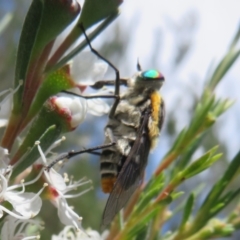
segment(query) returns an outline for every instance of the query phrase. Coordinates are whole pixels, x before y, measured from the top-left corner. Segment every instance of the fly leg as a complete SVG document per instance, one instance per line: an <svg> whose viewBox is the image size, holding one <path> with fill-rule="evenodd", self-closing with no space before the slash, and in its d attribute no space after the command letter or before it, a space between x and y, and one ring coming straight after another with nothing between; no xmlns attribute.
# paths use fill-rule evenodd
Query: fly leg
<svg viewBox="0 0 240 240"><path fill-rule="evenodd" d="M113 142L111 143L110 143L98 146L91 148L85 149L78 151L72 151L65 153L60 154L58 158L57 158L51 163L47 166L46 165L46 170L48 171L56 164L61 161L65 159L69 159L75 156L85 153L91 153L97 155L98 155L98 153L94 151L111 147L112 146L116 144Z"/></svg>
<svg viewBox="0 0 240 240"><path fill-rule="evenodd" d="M105 58L97 51L93 48L89 39L85 31L83 24L81 24L79 25L84 35L89 46L91 51L97 56L109 65L115 72L115 90L114 95L115 101L111 109L109 114L109 118L113 118L117 107L119 103L120 99L120 84L121 80L120 79L120 75L119 71L110 61ZM102 82L103 86L105 82L105 84L110 83L112 82L106 81L102 81L101 80L99 84L101 85L101 83ZM97 86L97 83L96 84Z"/></svg>
<svg viewBox="0 0 240 240"><path fill-rule="evenodd" d="M90 85L91 88L96 89L100 89L105 86L114 86L116 84L116 80L100 80L96 82L92 85ZM119 84L122 85L127 86L127 80L129 80L125 78L121 78L120 80L119 78Z"/></svg>
<svg viewBox="0 0 240 240"><path fill-rule="evenodd" d="M101 98L105 98L107 99L112 98L116 98L114 99L118 98L117 96L113 95L99 95L87 96L78 94L64 90L60 92L75 96L86 99L90 99Z"/></svg>
<svg viewBox="0 0 240 240"><path fill-rule="evenodd" d="M96 150L108 148L113 146L116 145L116 138L115 138L111 128L106 128L105 133L106 131L107 136L110 141L110 142L105 144L98 147L93 148L84 150L86 152L93 155L101 156L103 154L99 152L95 152Z"/></svg>
<svg viewBox="0 0 240 240"><path fill-rule="evenodd" d="M105 99L111 98L115 98L116 100L120 97L116 95L100 95L86 96L82 95L67 91L68 90L62 90L61 92L75 96L86 99L103 98L107 98ZM114 80L102 80L98 81L92 85L88 85L92 88L95 89L100 89L104 87L105 86L114 86L116 81ZM119 85L123 85L127 86L127 79L123 79L125 78L121 79L120 79L119 83L121 84ZM115 110L114 111L115 113Z"/></svg>
<svg viewBox="0 0 240 240"><path fill-rule="evenodd" d="M106 130L105 130L108 137L110 141L110 144L115 145L116 143L116 138L114 136L113 132L111 128L107 127Z"/></svg>

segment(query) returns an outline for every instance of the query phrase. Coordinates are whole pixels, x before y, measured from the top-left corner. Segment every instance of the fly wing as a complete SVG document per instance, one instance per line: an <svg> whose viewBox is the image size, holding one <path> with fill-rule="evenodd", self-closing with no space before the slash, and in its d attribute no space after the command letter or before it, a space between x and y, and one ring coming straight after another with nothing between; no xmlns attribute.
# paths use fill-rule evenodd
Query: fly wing
<svg viewBox="0 0 240 240"><path fill-rule="evenodd" d="M108 199L103 215L102 224L103 226L107 225L112 221L115 216L125 205L131 196L140 184L142 180L144 170L147 163L150 147L150 140L148 134L148 121L150 114L150 108L142 115L142 121L137 134L137 137L123 166L118 176L112 191Z"/></svg>

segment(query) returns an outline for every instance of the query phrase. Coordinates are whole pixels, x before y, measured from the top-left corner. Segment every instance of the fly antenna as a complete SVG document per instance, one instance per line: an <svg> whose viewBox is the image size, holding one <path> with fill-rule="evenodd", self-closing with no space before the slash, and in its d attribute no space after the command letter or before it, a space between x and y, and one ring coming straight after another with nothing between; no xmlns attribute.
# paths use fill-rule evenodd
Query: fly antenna
<svg viewBox="0 0 240 240"><path fill-rule="evenodd" d="M139 61L139 58L137 58L137 69L138 71L142 71L142 68Z"/></svg>

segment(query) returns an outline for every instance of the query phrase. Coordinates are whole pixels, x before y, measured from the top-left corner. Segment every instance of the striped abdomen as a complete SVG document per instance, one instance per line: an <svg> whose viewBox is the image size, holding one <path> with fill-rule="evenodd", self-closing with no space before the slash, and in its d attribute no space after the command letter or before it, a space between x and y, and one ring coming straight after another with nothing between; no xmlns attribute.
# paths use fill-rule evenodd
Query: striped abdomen
<svg viewBox="0 0 240 240"><path fill-rule="evenodd" d="M128 139L118 138L115 134L116 141L116 145L110 148L106 149L103 150L101 156L100 160L101 182L103 192L108 193L112 191L113 186L122 167L130 150L134 140L130 139L126 138ZM105 142L109 142L107 137Z"/></svg>

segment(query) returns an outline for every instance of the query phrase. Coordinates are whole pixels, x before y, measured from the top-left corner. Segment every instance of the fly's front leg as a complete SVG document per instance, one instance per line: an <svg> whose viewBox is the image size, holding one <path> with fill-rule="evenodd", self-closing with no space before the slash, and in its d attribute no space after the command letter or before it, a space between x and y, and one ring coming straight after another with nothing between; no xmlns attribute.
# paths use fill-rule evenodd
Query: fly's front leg
<svg viewBox="0 0 240 240"><path fill-rule="evenodd" d="M86 99L90 99L101 98L108 98L106 99L111 98L115 98L116 100L117 96L113 95L98 95L86 96L78 94L64 90L60 92L64 93L78 97Z"/></svg>
<svg viewBox="0 0 240 240"><path fill-rule="evenodd" d="M115 86L116 80L100 80L98 81L92 85L90 85L91 88L96 89L100 89L104 87L105 86ZM126 78L123 78L119 79L119 84L122 85L127 86L127 83L128 79Z"/></svg>
<svg viewBox="0 0 240 240"><path fill-rule="evenodd" d="M115 91L114 93L115 97L115 101L111 109L109 116L109 118L113 119L115 112L120 100L120 74L118 69L108 60L104 57L97 51L93 48L89 39L85 31L83 24L80 24L79 26L81 29L84 35L89 46L91 51L97 56L109 65L115 72Z"/></svg>

